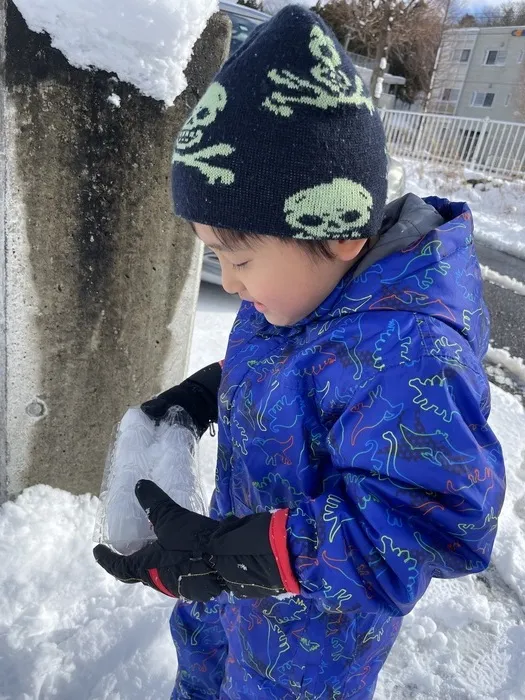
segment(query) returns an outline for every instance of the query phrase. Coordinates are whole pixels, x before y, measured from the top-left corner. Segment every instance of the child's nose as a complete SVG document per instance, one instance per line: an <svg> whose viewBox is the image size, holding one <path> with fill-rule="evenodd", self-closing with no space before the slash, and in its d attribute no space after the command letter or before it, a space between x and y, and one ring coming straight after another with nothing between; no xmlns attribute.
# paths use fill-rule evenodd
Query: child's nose
<svg viewBox="0 0 525 700"><path fill-rule="evenodd" d="M222 280L222 285L225 291L229 294L240 294L245 288L244 286L236 276L235 271L227 266L221 264Z"/></svg>

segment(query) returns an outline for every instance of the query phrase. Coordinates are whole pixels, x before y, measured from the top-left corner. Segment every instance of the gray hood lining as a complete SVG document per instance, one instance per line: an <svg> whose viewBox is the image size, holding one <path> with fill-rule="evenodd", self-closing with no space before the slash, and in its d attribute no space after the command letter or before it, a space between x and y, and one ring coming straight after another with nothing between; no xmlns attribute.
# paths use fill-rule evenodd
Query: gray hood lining
<svg viewBox="0 0 525 700"><path fill-rule="evenodd" d="M406 248L419 239L445 223L445 219L439 214L435 208L414 194L410 193L386 205L382 225L378 235L369 239L365 253L357 263L353 271L352 278L354 279L380 260L392 254Z"/></svg>

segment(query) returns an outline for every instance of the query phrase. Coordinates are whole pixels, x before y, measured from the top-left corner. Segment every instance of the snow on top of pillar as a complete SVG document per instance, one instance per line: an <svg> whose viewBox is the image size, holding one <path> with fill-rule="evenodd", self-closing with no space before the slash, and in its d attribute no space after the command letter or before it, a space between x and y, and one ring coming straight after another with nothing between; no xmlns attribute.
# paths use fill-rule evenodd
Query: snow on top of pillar
<svg viewBox="0 0 525 700"><path fill-rule="evenodd" d="M14 0L31 30L38 32L46 31L51 37L52 45L63 53L71 65L82 68L96 68L116 73L120 80L132 83L143 93L171 105L186 86L184 71L191 57L194 44L204 29L210 16L218 10L218 0L21 0L20 0Z"/></svg>

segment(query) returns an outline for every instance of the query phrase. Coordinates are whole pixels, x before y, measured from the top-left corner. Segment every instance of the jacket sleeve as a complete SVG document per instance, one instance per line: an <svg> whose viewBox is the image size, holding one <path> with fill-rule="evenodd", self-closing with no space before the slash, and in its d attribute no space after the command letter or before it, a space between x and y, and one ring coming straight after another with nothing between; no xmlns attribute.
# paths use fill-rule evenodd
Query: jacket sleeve
<svg viewBox="0 0 525 700"><path fill-rule="evenodd" d="M324 493L289 510L286 525L287 542L291 565L304 596L315 598L320 608L329 611L370 611L385 606L395 614L407 614L423 594L432 577L449 578L482 571L489 562L504 494L504 468L500 446L486 421L491 400L486 378L463 366L449 364L433 357L425 357L418 363L376 373L353 394L331 426L328 440L334 472L324 481Z"/></svg>

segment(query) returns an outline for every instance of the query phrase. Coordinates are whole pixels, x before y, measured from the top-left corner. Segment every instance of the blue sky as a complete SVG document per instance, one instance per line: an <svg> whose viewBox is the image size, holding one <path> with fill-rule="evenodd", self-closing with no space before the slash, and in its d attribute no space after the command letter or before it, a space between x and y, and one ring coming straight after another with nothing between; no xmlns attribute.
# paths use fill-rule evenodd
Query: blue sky
<svg viewBox="0 0 525 700"><path fill-rule="evenodd" d="M500 6L503 4L503 0L461 0L458 4L461 8L465 7L465 12L482 12L486 8L492 8Z"/></svg>

